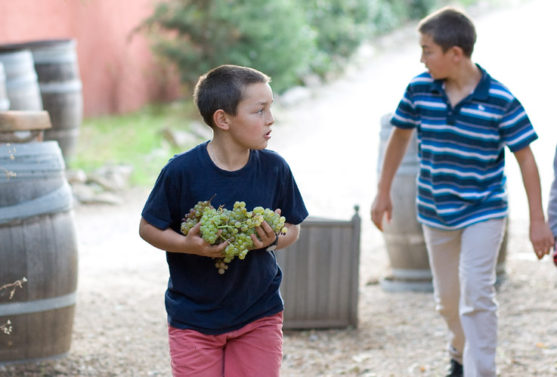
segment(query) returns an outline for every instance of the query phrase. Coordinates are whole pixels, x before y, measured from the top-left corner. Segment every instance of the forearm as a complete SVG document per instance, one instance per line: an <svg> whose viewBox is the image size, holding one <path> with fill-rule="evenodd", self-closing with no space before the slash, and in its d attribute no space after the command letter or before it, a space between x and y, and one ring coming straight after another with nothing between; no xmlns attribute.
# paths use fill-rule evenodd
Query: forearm
<svg viewBox="0 0 557 377"><path fill-rule="evenodd" d="M530 217L530 241L539 260L546 254L548 254L550 249L554 243L554 237L545 219L542 207L541 192L539 173L536 165L534 157L529 147L527 147L514 153L519 164L528 200Z"/></svg>
<svg viewBox="0 0 557 377"><path fill-rule="evenodd" d="M389 195L393 179L403 159L408 145L412 136L413 130L411 129L402 129L394 127L387 143L383 159L378 185L378 195Z"/></svg>
<svg viewBox="0 0 557 377"><path fill-rule="evenodd" d="M185 236L181 235L170 228L163 230L159 229L152 225L142 218L140 224L139 233L142 239L143 239L150 244L159 249L171 252L176 252L185 253Z"/></svg>
<svg viewBox="0 0 557 377"><path fill-rule="evenodd" d="M541 190L540 178L538 169L533 155L529 147L527 147L522 150L514 153L519 164L525 190L528 202L530 222L545 221L545 218L542 205Z"/></svg>
<svg viewBox="0 0 557 377"><path fill-rule="evenodd" d="M299 224L297 225L286 223L285 226L287 230L286 234L282 235L279 235L279 237L277 245L277 249L282 249L287 247L291 245L295 242L296 242L299 237L300 231L301 226Z"/></svg>

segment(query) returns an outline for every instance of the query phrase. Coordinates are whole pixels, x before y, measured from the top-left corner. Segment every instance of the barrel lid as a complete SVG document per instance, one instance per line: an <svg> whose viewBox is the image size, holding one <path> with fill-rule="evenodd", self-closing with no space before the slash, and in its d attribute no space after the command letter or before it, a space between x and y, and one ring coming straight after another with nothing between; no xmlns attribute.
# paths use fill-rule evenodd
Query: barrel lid
<svg viewBox="0 0 557 377"><path fill-rule="evenodd" d="M38 111L16 110L11 110L9 111L0 111L0 132L11 131L38 130L51 128L51 123L49 115L47 111Z"/></svg>

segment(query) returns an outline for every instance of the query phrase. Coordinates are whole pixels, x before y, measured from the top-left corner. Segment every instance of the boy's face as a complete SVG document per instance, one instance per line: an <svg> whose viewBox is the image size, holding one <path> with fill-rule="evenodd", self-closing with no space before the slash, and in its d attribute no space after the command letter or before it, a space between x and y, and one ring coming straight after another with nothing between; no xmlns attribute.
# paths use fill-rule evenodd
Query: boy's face
<svg viewBox="0 0 557 377"><path fill-rule="evenodd" d="M420 60L426 67L431 76L435 79L445 79L449 76L452 65L452 48L444 52L442 47L434 42L432 36L425 34L421 34L420 39L420 44L422 49L421 60Z"/></svg>
<svg viewBox="0 0 557 377"><path fill-rule="evenodd" d="M248 85L244 88L243 99L239 102L236 115L228 115L230 123L229 130L232 140L242 147L248 149L262 149L266 148L268 141L271 137L271 126L274 122L271 110L271 106L273 102L273 95L271 87L267 84L263 83L257 83Z"/></svg>

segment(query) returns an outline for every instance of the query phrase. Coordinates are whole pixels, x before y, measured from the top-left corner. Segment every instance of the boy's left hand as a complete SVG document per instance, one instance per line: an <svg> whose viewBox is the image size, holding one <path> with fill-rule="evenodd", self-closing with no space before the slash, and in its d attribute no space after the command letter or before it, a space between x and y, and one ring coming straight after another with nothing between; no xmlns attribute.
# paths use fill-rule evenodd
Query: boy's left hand
<svg viewBox="0 0 557 377"><path fill-rule="evenodd" d="M257 227L256 230L257 235L252 233L251 237L254 245L253 250L260 249L270 246L275 240L277 236L274 232L270 225L264 220L261 225L262 226Z"/></svg>
<svg viewBox="0 0 557 377"><path fill-rule="evenodd" d="M537 222L531 222L530 227L530 239L533 247L538 259L542 259L544 255L549 254L551 249L554 245L554 236L551 230L548 225L545 221L539 221Z"/></svg>

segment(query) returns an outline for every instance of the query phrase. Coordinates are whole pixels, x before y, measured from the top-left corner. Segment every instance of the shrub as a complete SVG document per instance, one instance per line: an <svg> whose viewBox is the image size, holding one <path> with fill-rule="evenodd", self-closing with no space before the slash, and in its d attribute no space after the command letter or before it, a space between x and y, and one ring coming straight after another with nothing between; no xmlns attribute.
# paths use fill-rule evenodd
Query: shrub
<svg viewBox="0 0 557 377"><path fill-rule="evenodd" d="M447 2L444 0L371 0L370 3L370 18L372 34L376 35L390 31L403 24L411 20L421 19L437 7L442 2Z"/></svg>
<svg viewBox="0 0 557 377"><path fill-rule="evenodd" d="M301 75L309 70L309 64L315 50L315 34L307 24L302 10L291 0L168 0L157 5L152 16L145 21L144 25L152 30L158 31L154 46L156 52L177 65L181 75L182 82L191 87L203 73L216 66L223 64L233 64L249 66L260 70L272 77L274 90L280 92L297 83Z"/></svg>
<svg viewBox="0 0 557 377"><path fill-rule="evenodd" d="M307 0L302 3L306 10L306 15L308 22L317 33L317 55L312 64L312 70L322 75L332 69L338 69L334 62L336 58L347 58L351 56L365 38L370 36L370 0Z"/></svg>

